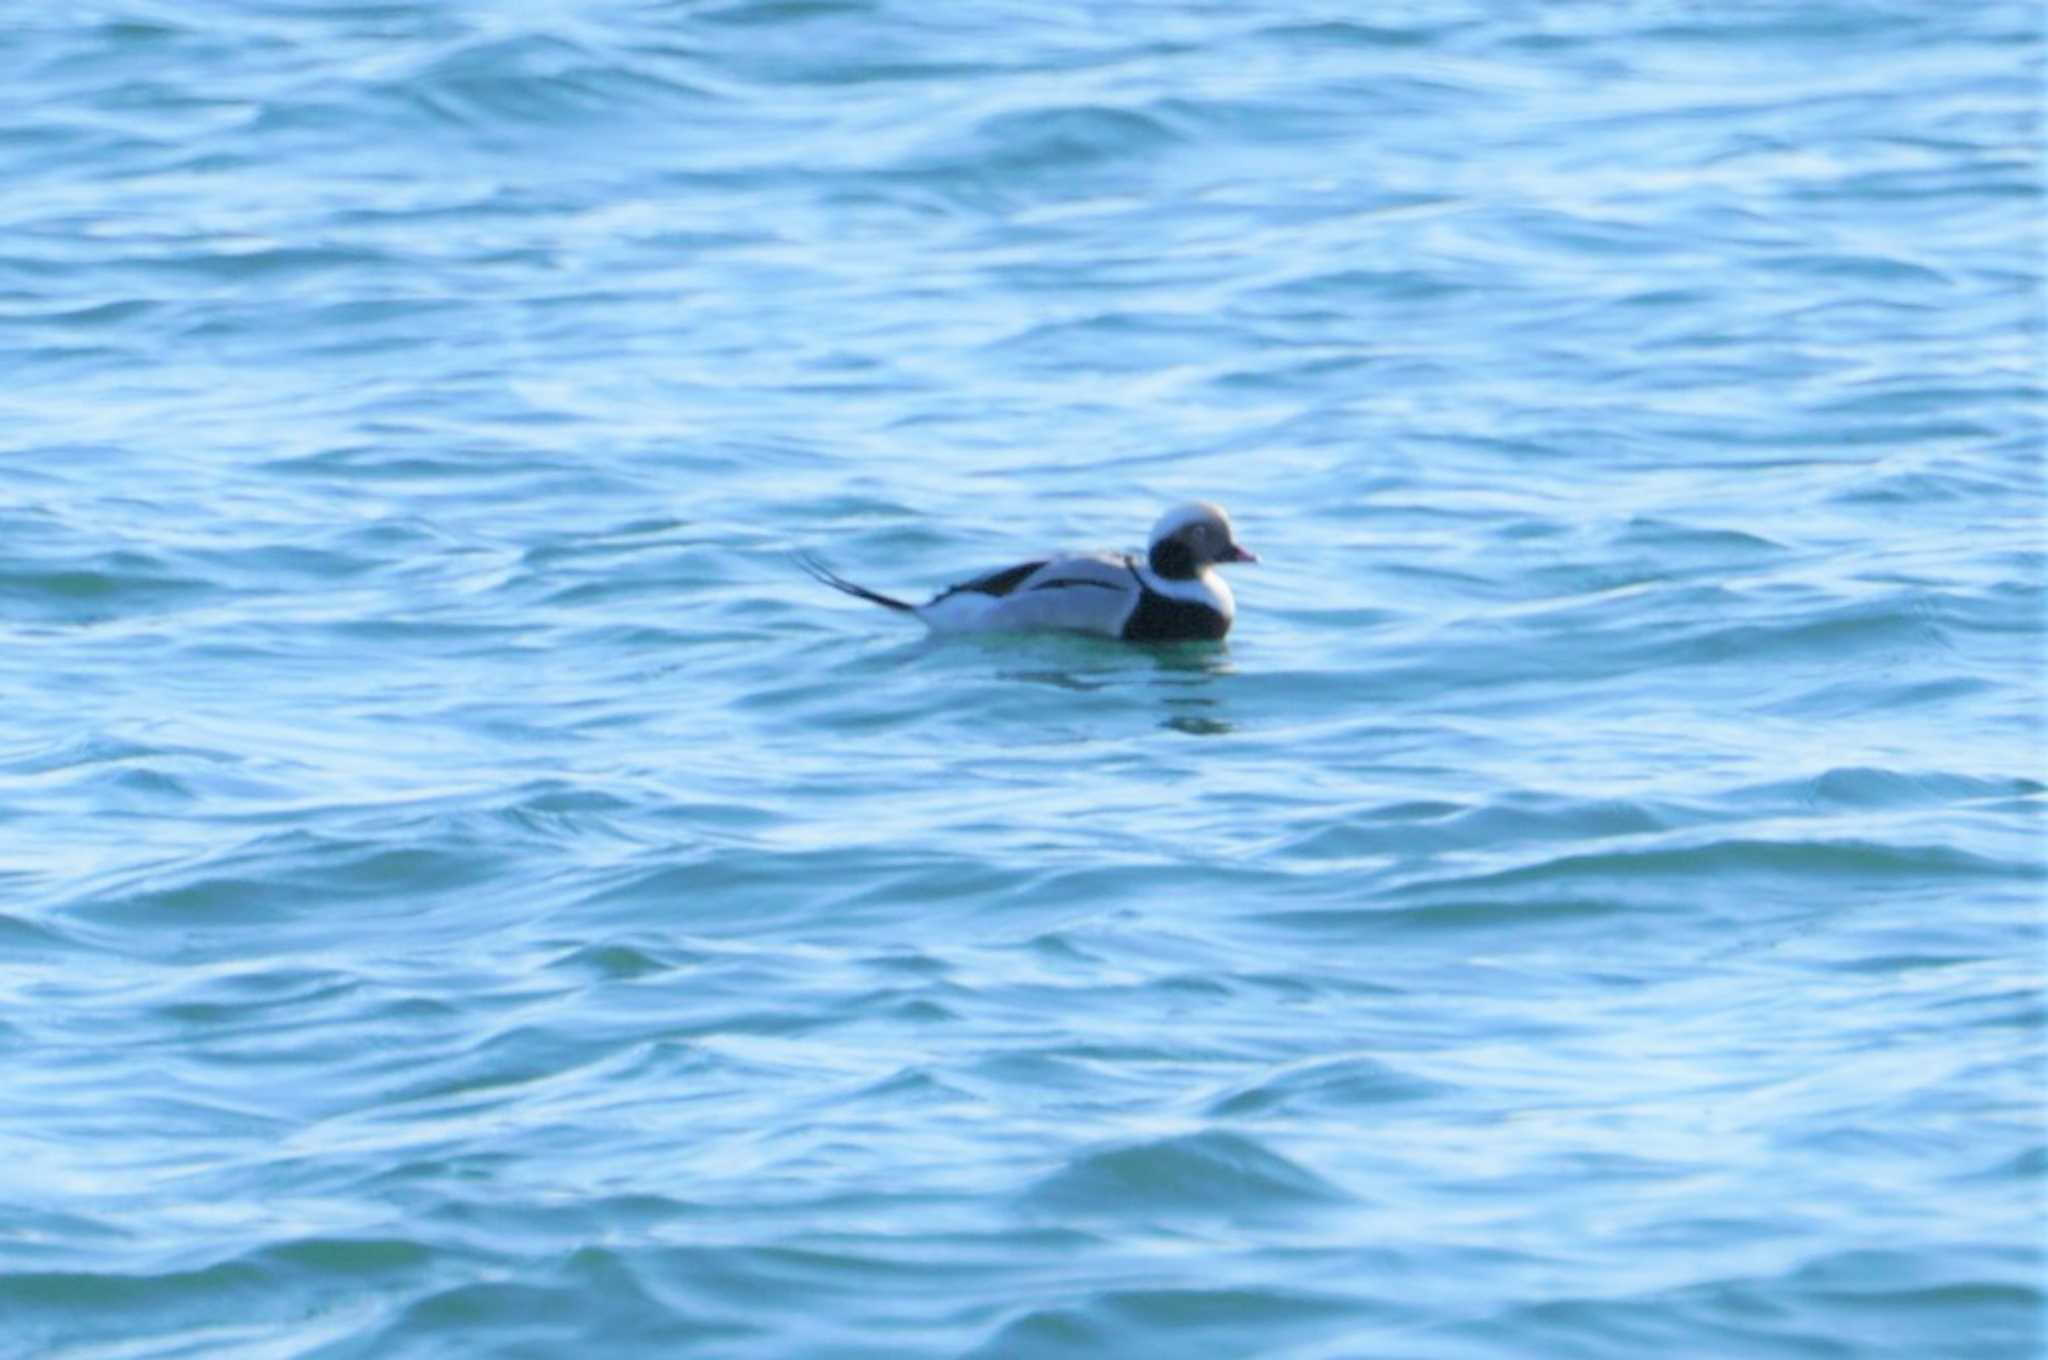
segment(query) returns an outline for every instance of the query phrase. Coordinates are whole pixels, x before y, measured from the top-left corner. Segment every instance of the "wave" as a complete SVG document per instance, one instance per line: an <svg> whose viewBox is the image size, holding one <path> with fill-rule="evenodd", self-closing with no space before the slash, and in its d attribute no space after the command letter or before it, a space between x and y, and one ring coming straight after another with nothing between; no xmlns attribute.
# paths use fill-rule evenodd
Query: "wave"
<svg viewBox="0 0 2048 1360"><path fill-rule="evenodd" d="M1375 1106L1427 1099L1451 1092L1451 1087L1404 1072L1387 1062L1360 1054L1299 1060L1214 1097L1203 1106L1210 1118L1272 1118L1289 1120L1318 1117L1361 1118Z"/></svg>
<svg viewBox="0 0 2048 1360"><path fill-rule="evenodd" d="M1063 1214L1146 1222L1185 1216L1254 1219L1273 1214L1291 1214L1308 1205L1340 1203L1349 1197L1337 1186L1245 1134L1211 1131L1097 1149L1075 1155L1065 1166L1032 1185L1025 1198L1026 1205Z"/></svg>

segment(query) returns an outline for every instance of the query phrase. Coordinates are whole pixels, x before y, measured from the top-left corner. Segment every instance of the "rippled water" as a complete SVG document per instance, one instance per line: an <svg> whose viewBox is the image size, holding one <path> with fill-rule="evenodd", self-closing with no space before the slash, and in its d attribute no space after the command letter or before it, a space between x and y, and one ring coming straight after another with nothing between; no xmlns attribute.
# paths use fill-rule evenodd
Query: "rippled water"
<svg viewBox="0 0 2048 1360"><path fill-rule="evenodd" d="M913 4L819 0L521 6L109 0L1 33L0 472L0 1352L56 1357L897 1356L2033 1356L2044 1343L2042 18L2031 4ZM1236 574L1241 622L1227 646L1147 649L1048 637L934 642L794 570L799 547L880 588L915 595L1047 546L1131 546L1164 503L1222 500L1266 565Z"/></svg>

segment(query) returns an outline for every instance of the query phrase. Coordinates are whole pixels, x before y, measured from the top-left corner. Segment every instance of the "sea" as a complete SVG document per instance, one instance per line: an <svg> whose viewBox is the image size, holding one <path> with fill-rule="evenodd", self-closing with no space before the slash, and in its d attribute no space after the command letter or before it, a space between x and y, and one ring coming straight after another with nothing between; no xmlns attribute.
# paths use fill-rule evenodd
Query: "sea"
<svg viewBox="0 0 2048 1360"><path fill-rule="evenodd" d="M0 32L0 1350L3 1360L1933 1360L2031 1360L2048 1350L2048 198L2043 195L2048 16L2012 0L956 0L87 0L16 8ZM797 555L906 598L1057 549L1139 549L1162 510L1193 498L1224 504L1259 565L1231 566L1237 625L1222 644L1140 645L1068 635L943 637L808 578Z"/></svg>

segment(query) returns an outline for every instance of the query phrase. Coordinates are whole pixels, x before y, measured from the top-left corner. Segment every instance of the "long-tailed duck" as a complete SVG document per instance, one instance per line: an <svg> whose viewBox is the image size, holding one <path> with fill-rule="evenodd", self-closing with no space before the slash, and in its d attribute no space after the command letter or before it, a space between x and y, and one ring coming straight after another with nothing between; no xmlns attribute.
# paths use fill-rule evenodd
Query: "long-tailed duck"
<svg viewBox="0 0 2048 1360"><path fill-rule="evenodd" d="M1222 639L1235 618L1231 589L1212 568L1215 564L1260 560L1236 543L1228 517L1218 505L1194 501L1166 512L1154 526L1145 560L1117 554L1072 554L992 570L941 592L924 605L914 605L849 582L806 554L796 559L811 576L849 595L917 616L936 632L1063 630L1142 642Z"/></svg>

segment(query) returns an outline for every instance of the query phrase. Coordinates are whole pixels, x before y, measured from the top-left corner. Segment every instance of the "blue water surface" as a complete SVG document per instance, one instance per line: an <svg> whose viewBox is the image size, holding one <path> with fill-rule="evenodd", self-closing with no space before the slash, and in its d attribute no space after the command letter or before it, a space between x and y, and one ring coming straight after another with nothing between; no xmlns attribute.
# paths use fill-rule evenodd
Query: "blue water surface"
<svg viewBox="0 0 2048 1360"><path fill-rule="evenodd" d="M1273 3L100 0L37 10L0 39L0 1355L90 1360L471 1360L475 1357L2033 1357L2044 1347L2044 1113L2044 19L2034 4L1922 0ZM1198 495L1225 503L1264 564L1234 572L1241 617L1226 645L1146 648L1062 636L947 640L809 581L792 551L907 596L1052 547L1133 547L1163 506Z"/></svg>

